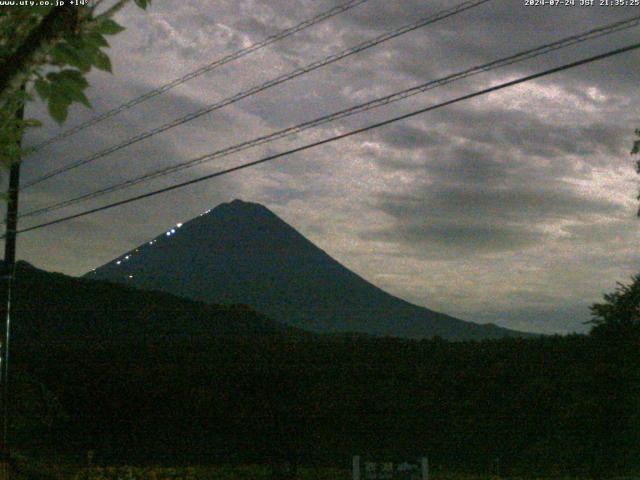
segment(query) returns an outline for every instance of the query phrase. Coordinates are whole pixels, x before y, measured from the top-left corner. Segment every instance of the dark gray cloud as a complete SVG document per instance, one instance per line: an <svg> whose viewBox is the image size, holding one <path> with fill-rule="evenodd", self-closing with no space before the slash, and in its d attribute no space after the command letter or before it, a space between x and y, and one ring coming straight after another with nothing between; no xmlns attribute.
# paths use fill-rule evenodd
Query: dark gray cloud
<svg viewBox="0 0 640 480"><path fill-rule="evenodd" d="M421 187L420 191L411 196L386 194L380 198L378 208L395 220L386 228L363 232L363 238L377 240L403 242L414 251L426 257L434 255L448 257L462 255L515 251L538 244L554 234L544 232L542 227L559 220L578 220L619 213L620 207L609 201L597 201L577 194L559 182L551 185L527 186L509 186L507 182L494 182L497 176L489 173L491 166L487 169L478 168L481 162L470 161L471 169L464 167L457 171L448 171L449 177L432 179ZM502 178L507 179L503 171ZM483 179L489 179L483 185Z"/></svg>
<svg viewBox="0 0 640 480"><path fill-rule="evenodd" d="M428 220L418 221L408 219L391 229L364 234L363 238L368 239L388 241L395 241L399 239L423 256L433 258L434 256L448 258L452 256L519 250L542 240L544 235L529 228L495 224L457 224L453 222L437 224Z"/></svg>
<svg viewBox="0 0 640 480"><path fill-rule="evenodd" d="M384 130L380 133L381 140L390 146L405 149L418 149L431 148L439 146L446 142L446 137L438 132L425 130L408 124L396 124L391 127Z"/></svg>
<svg viewBox="0 0 640 480"><path fill-rule="evenodd" d="M517 111L498 108L480 111L455 107L440 115L446 116L448 130L468 140L506 151L513 149L512 154L516 155L555 158L565 155L574 155L589 160L589 156L600 154L621 157L630 150L625 140L629 138L629 130L613 122L606 124L599 119L587 122L583 125L569 124L559 124L552 119L545 119L529 111Z"/></svg>

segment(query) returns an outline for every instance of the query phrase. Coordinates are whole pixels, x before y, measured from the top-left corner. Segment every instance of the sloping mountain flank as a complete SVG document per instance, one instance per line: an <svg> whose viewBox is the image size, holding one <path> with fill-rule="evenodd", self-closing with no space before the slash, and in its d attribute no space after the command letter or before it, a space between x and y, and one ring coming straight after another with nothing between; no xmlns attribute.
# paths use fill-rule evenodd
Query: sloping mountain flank
<svg viewBox="0 0 640 480"><path fill-rule="evenodd" d="M523 336L527 334L498 327L492 324L483 325L465 321L412 304L385 292L343 266L262 205L235 200L223 204L156 237L87 274L88 278L127 284L144 289L164 291L183 297L214 304L246 304L275 320L300 328L323 333L357 332L374 335L414 338L440 337L451 340L463 340Z"/></svg>

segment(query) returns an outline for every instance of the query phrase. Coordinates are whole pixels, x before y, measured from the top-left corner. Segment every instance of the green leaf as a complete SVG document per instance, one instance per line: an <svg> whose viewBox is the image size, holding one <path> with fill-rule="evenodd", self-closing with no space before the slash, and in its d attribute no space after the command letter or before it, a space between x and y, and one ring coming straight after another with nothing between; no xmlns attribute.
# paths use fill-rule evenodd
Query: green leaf
<svg viewBox="0 0 640 480"><path fill-rule="evenodd" d="M95 57L100 48L77 38L69 41L69 43L81 60L80 62L74 65L79 68L82 72L88 72L95 61Z"/></svg>
<svg viewBox="0 0 640 480"><path fill-rule="evenodd" d="M76 88L83 89L89 85L87 80L83 76L81 72L77 70L66 69L58 73L57 79L71 85L75 86Z"/></svg>
<svg viewBox="0 0 640 480"><path fill-rule="evenodd" d="M35 88L37 92L41 99L45 100L48 98L50 91L50 83L45 80L41 79L37 79L35 82Z"/></svg>
<svg viewBox="0 0 640 480"><path fill-rule="evenodd" d="M56 45L51 53L52 59L55 63L64 65L67 64L76 67L82 71L85 72L89 71L91 67L91 61L86 57L86 53L78 48L66 42Z"/></svg>
<svg viewBox="0 0 640 480"><path fill-rule="evenodd" d="M69 105L74 102L79 102L90 108L88 100L82 91L76 88L69 88L69 86L61 83L55 91L55 94L60 97L66 99Z"/></svg>
<svg viewBox="0 0 640 480"><path fill-rule="evenodd" d="M70 103L64 96L57 95L55 96L52 95L49 100L48 110L52 118L57 122L61 124L66 120Z"/></svg>
<svg viewBox="0 0 640 480"><path fill-rule="evenodd" d="M93 31L84 35L84 39L86 43L96 48L109 47L109 44L104 37L104 36L97 32Z"/></svg>
<svg viewBox="0 0 640 480"><path fill-rule="evenodd" d="M94 65L99 69L107 72L112 73L112 67L110 59L107 54L99 50L95 57L94 61Z"/></svg>
<svg viewBox="0 0 640 480"><path fill-rule="evenodd" d="M14 99L19 103L23 103L31 98L26 90L27 89L23 89L19 90L13 94Z"/></svg>
<svg viewBox="0 0 640 480"><path fill-rule="evenodd" d="M11 156L7 155L3 152L0 151L0 163L1 161L3 167L7 169L10 167L13 162L13 160Z"/></svg>
<svg viewBox="0 0 640 480"><path fill-rule="evenodd" d="M75 52L65 43L60 42L51 51L51 57L53 62L57 64L70 64L75 61Z"/></svg>
<svg viewBox="0 0 640 480"><path fill-rule="evenodd" d="M90 103L83 91L88 85L87 81L81 76L80 72L70 70L66 70L55 76L55 81L52 81L50 89L50 98L56 98L60 103L65 102L69 105L74 102L79 102L89 108L92 108Z"/></svg>
<svg viewBox="0 0 640 480"><path fill-rule="evenodd" d="M88 108L92 109L92 106L90 102L86 96L82 91L76 91L78 92L74 92L74 97L72 98L82 104Z"/></svg>
<svg viewBox="0 0 640 480"><path fill-rule="evenodd" d="M147 0L135 0L136 5L141 8L144 9L146 9L149 3Z"/></svg>
<svg viewBox="0 0 640 480"><path fill-rule="evenodd" d="M126 29L111 19L104 19L96 29L97 32L104 35L114 35L120 33Z"/></svg>
<svg viewBox="0 0 640 480"><path fill-rule="evenodd" d="M75 101L81 101L78 94L83 92L76 89L71 89L61 83L52 84L52 88L50 96L50 101L54 98L58 99L59 103L66 103L70 105Z"/></svg>
<svg viewBox="0 0 640 480"><path fill-rule="evenodd" d="M36 119L28 119L23 121L23 125L26 127L38 127L42 126L42 122Z"/></svg>
<svg viewBox="0 0 640 480"><path fill-rule="evenodd" d="M4 152L3 152L5 156L11 158L15 158L19 156L20 150L19 146L15 143L10 143L12 144L4 145Z"/></svg>

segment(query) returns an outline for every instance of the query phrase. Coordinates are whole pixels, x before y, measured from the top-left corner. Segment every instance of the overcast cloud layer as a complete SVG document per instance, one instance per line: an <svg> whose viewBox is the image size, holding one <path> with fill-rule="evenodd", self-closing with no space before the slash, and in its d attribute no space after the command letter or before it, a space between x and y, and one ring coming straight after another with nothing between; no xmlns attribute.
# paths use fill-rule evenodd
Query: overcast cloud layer
<svg viewBox="0 0 640 480"><path fill-rule="evenodd" d="M19 239L19 256L40 267L80 275L174 225L235 197L264 204L329 254L376 285L407 300L465 319L536 332L586 331L590 305L639 270L639 221L635 218L637 179L629 152L638 122L638 53L631 53L507 89L232 175L96 215L22 235ZM640 13L638 7L527 7L522 0L496 0L254 96L23 192L20 209L26 211L209 152L444 75ZM156 0L148 13L131 6L118 17L127 30L113 39L111 53L115 75L91 73L89 93L95 112L101 112L339 3L331 0L185 0L180 2ZM24 161L23 180L36 176L317 59L458 3L453 1L371 0L355 9L183 85L43 151ZM639 41L639 27L443 87L402 102L264 146L57 213L50 218L193 177L417 109L523 75ZM26 142L36 143L59 131L39 104L32 104L27 115L47 120ZM94 113L75 106L66 127L90 118ZM23 221L25 227L45 217Z"/></svg>

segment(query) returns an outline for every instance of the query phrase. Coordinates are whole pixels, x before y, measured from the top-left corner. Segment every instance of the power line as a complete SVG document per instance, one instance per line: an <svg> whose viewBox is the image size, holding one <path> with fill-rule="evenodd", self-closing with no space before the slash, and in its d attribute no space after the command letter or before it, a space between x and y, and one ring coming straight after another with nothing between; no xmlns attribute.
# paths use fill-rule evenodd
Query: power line
<svg viewBox="0 0 640 480"><path fill-rule="evenodd" d="M299 133L305 130L399 101L420 93L475 75L533 58L553 51L640 25L640 15L590 30L586 32L568 37L558 41L527 50L435 80L434 80L327 115L219 150L215 152L184 162L157 170L132 179L126 180L92 192L24 213L20 218L45 214L86 200L94 198L192 167L219 158L228 156L237 152Z"/></svg>
<svg viewBox="0 0 640 480"><path fill-rule="evenodd" d="M244 169L322 145L330 143L384 126L447 106L523 83L546 76L627 52L640 48L640 43L631 45L573 62L491 87L431 106L344 133L302 146L229 168L220 171L122 200L57 219L19 230L15 233L23 233L68 221L74 219L154 196Z"/></svg>
<svg viewBox="0 0 640 480"><path fill-rule="evenodd" d="M212 112L237 102L241 100L323 67L397 37L479 6L493 0L475 0L462 3L455 7L424 18L395 30L381 35L373 39L311 63L241 92L160 126L142 133L87 157L53 170L25 184L20 188L23 190L56 176L101 158L139 142Z"/></svg>
<svg viewBox="0 0 640 480"><path fill-rule="evenodd" d="M323 21L361 5L370 0L351 0L345 4L331 9L306 20L292 27L279 32L245 48L218 59L172 81L132 99L87 121L69 129L29 149L31 154L53 143L69 137L110 117L174 88L190 80L233 61L243 57Z"/></svg>

